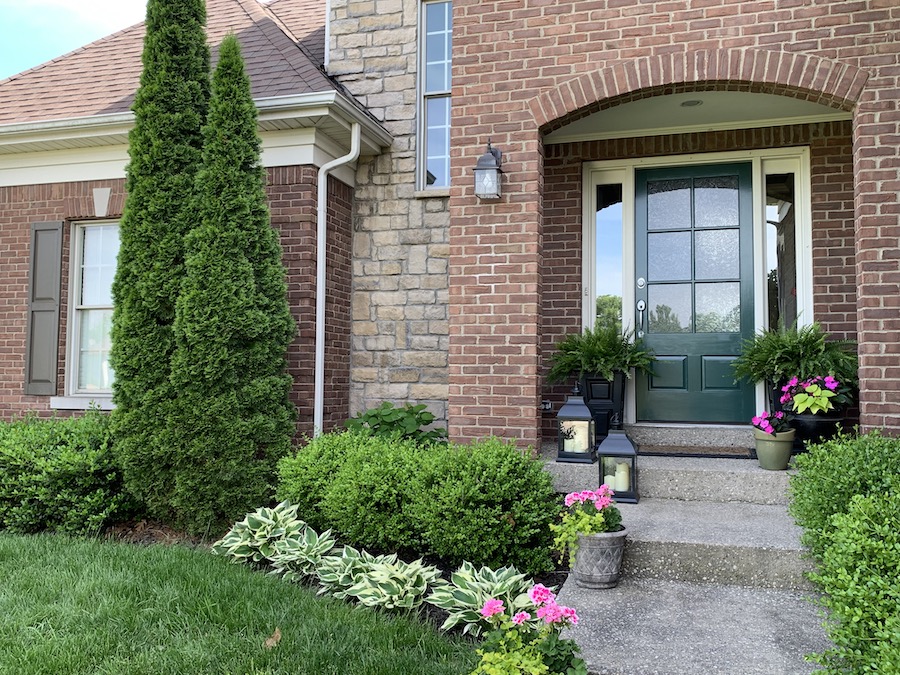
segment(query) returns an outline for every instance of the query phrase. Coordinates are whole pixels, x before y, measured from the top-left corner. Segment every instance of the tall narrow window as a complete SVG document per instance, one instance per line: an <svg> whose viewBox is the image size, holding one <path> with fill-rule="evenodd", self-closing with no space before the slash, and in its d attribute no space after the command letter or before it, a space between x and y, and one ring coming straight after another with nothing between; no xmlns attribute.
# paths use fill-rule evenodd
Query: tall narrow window
<svg viewBox="0 0 900 675"><path fill-rule="evenodd" d="M597 185L597 207L595 223L595 263L596 324L601 325L614 325L621 331L622 325L623 277L623 214L622 209L623 189L621 184Z"/></svg>
<svg viewBox="0 0 900 675"><path fill-rule="evenodd" d="M793 173L766 174L766 254L768 327L775 327L781 324L789 328L798 320L797 271L796 202Z"/></svg>
<svg viewBox="0 0 900 675"><path fill-rule="evenodd" d="M452 7L449 1L432 0L422 3L420 27L420 76L419 87L421 95L420 106L419 163L420 169L419 186L426 188L444 188L449 186L450 162L449 152L450 136L450 110L452 31Z"/></svg>
<svg viewBox="0 0 900 675"><path fill-rule="evenodd" d="M117 224L101 224L97 225L78 225L75 230L75 263L74 285L72 289L73 303L73 320L71 337L69 391L73 394L105 394L111 392L113 372L109 365L110 333L112 314L112 287L119 247L119 229Z"/></svg>

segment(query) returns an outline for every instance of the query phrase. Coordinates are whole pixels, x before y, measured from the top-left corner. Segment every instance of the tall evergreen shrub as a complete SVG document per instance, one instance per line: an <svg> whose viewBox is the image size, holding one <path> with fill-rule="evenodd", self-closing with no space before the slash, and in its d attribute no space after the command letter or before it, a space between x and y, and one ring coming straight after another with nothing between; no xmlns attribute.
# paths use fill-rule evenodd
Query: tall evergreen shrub
<svg viewBox="0 0 900 675"><path fill-rule="evenodd" d="M175 304L184 272L183 238L193 225L193 183L201 161L202 132L209 97L209 52L204 31L205 9L203 0L148 0L142 74L134 105L135 123L129 135L129 156L126 183L127 197L120 227L121 244L113 290L114 301L111 361L115 373L113 429L127 487L144 502L155 516L166 518L170 510L168 500L173 488L176 463L169 440L162 432L176 393L170 380L170 362L174 347Z"/></svg>
<svg viewBox="0 0 900 675"><path fill-rule="evenodd" d="M208 121L204 129L203 167L196 179L198 225L186 238L186 274L177 303L175 326L176 347L172 362L172 383L179 393L178 409L167 418L175 453L175 482L170 500L178 522L192 530L223 527L272 498L277 460L289 451L294 428L295 411L289 399L291 381L286 372L286 352L296 330L288 305L278 234L271 226L266 200L255 109L237 40L232 34L222 42L213 79Z"/></svg>

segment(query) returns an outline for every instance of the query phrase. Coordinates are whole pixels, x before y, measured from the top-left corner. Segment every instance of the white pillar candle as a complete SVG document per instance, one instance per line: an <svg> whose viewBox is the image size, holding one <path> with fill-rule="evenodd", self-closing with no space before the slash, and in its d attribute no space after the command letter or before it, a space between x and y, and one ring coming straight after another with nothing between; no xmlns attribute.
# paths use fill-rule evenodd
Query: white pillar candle
<svg viewBox="0 0 900 675"><path fill-rule="evenodd" d="M617 491L626 492L630 490L630 466L626 463L619 463L616 470L614 490Z"/></svg>
<svg viewBox="0 0 900 675"><path fill-rule="evenodd" d="M615 480L616 476L612 474L604 475L603 483L608 486L612 489L615 490L616 481Z"/></svg>

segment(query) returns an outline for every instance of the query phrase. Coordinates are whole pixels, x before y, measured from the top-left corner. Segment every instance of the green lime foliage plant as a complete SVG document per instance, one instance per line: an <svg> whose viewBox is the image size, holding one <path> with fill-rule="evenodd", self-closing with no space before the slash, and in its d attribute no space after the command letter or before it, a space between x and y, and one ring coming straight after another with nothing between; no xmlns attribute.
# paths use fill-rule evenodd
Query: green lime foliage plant
<svg viewBox="0 0 900 675"><path fill-rule="evenodd" d="M622 529L620 512L612 500L613 493L608 485L603 484L596 491L588 490L569 493L565 498L564 502L566 509L561 515L559 523L550 523L550 529L555 535L554 546L560 555L560 562L568 550L570 566L574 564L578 546L578 536L617 531Z"/></svg>
<svg viewBox="0 0 900 675"><path fill-rule="evenodd" d="M170 379L170 361L176 345L173 330L176 302L184 275L184 237L194 224L194 179L201 165L202 127L206 119L209 91L209 53L205 32L205 6L203 0L148 0L142 61L143 68L133 107L135 121L129 136L129 162L125 172L127 197L119 230L120 244L116 273L112 288L114 302L110 361L115 373L112 396L116 406L112 420L117 449L128 489L144 502L154 517L164 517L170 513L170 497L176 489L177 455L164 431L166 421L174 408L177 389Z"/></svg>
<svg viewBox="0 0 900 675"><path fill-rule="evenodd" d="M413 440L391 440L385 437L374 436L357 452L349 454L332 475L331 480L326 486L319 505L325 521L342 539L373 550L413 553L421 549L421 537L414 522L410 505L414 497L414 484L411 478L419 469L421 451Z"/></svg>
<svg viewBox="0 0 900 675"><path fill-rule="evenodd" d="M283 540L302 536L307 527L305 522L297 517L297 507L285 501L272 508L262 507L247 515L240 521L236 522L223 538L215 542L211 548L212 554L232 557L237 562L249 562L260 563L272 560L277 550L276 545Z"/></svg>
<svg viewBox="0 0 900 675"><path fill-rule="evenodd" d="M573 377L580 378L587 374L598 375L608 380L613 380L616 372L623 372L626 377L631 377L631 369L643 373L652 373L652 364L655 359L653 352L646 348L642 340L634 338L634 332L630 330L624 331L613 323L603 324L598 322L593 329L587 328L583 332L569 334L558 345L550 357L550 368L547 374L547 381L552 383L565 381Z"/></svg>
<svg viewBox="0 0 900 675"><path fill-rule="evenodd" d="M790 479L791 500L789 509L797 524L803 528L803 542L818 559L824 554L828 533L833 529L832 516L845 512L853 496L883 493L888 489L900 463L900 439L883 436L877 429L863 435L840 434L834 438L809 446L809 451L794 457L796 472Z"/></svg>
<svg viewBox="0 0 900 675"><path fill-rule="evenodd" d="M289 308L279 238L270 223L254 105L237 38L230 34L221 43L204 134L203 165L197 177L197 225L185 238L185 275L176 306L171 381L178 391L177 409L166 418L167 434L175 460L175 480L167 499L176 523L197 532L226 527L237 515L271 499L278 460L290 451L296 413L289 397L292 381L287 371L287 351L296 330Z"/></svg>
<svg viewBox="0 0 900 675"><path fill-rule="evenodd" d="M846 673L900 673L900 526L900 477L894 474L885 490L852 497L846 507L846 512L833 515L830 520L830 527L823 535L823 553L816 572L810 576L824 593L820 602L827 610L826 632L834 646L814 658L824 668L821 672L836 675Z"/></svg>
<svg viewBox="0 0 900 675"><path fill-rule="evenodd" d="M398 407L386 400L377 407L359 413L344 424L353 431L368 433L393 439L411 440L419 444L428 444L446 441L447 431L442 428L423 429L435 421L435 416L427 410L425 404L408 404Z"/></svg>
<svg viewBox="0 0 900 675"><path fill-rule="evenodd" d="M460 565L464 560L493 567L511 565L532 575L554 568L550 553L551 534L549 528L557 509L556 497L549 474L543 470L542 464L511 444L496 438L489 438L466 445L451 445L444 451L427 453L418 474L415 497L409 507L427 552L435 554L452 565Z"/></svg>
<svg viewBox="0 0 900 675"><path fill-rule="evenodd" d="M487 635L481 648L477 650L481 662L471 675L512 675L520 673L531 673L553 675L587 675L586 665L578 655L579 649L574 640L561 638L561 631L567 627L577 625L579 620L574 608L558 605L554 592L538 583L529 590L530 611L522 610L515 612L506 606L501 599L488 599L480 610L482 617L491 624L492 629Z"/></svg>
<svg viewBox="0 0 900 675"><path fill-rule="evenodd" d="M118 520L137 515L137 506L124 488L121 471L116 462L108 416L97 410L89 410L82 417L63 419L41 419L31 416L16 421L0 423L0 529L21 533L48 531L76 535L97 535L106 526Z"/></svg>
<svg viewBox="0 0 900 675"><path fill-rule="evenodd" d="M533 584L513 566L505 566L495 570L485 566L478 568L465 560L460 567L451 575L450 583L435 590L426 598L426 602L447 611L449 615L441 626L441 630L448 630L461 625L463 634L480 635L484 629L492 625L479 613L485 603L492 598L501 600L513 615L532 604L527 593Z"/></svg>
<svg viewBox="0 0 900 675"><path fill-rule="evenodd" d="M831 339L818 323L800 327L795 324L790 327L780 326L760 332L743 342L740 355L733 362L735 374L738 379L744 378L753 383L767 382L774 386L796 377L802 380L830 375L850 387L855 387L858 380L858 361L854 341Z"/></svg>

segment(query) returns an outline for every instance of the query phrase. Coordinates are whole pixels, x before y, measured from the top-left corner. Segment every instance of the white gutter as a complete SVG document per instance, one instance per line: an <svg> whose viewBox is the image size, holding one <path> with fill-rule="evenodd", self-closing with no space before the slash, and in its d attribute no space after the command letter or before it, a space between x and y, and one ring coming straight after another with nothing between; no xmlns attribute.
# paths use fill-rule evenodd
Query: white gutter
<svg viewBox="0 0 900 675"><path fill-rule="evenodd" d="M360 154L361 124L354 120L351 129L351 148L348 154L326 163L319 169L317 191L316 276L316 323L315 346L314 403L314 437L320 436L323 430L324 414L325 350L326 253L327 215L327 183L328 175L333 169L356 160Z"/></svg>

